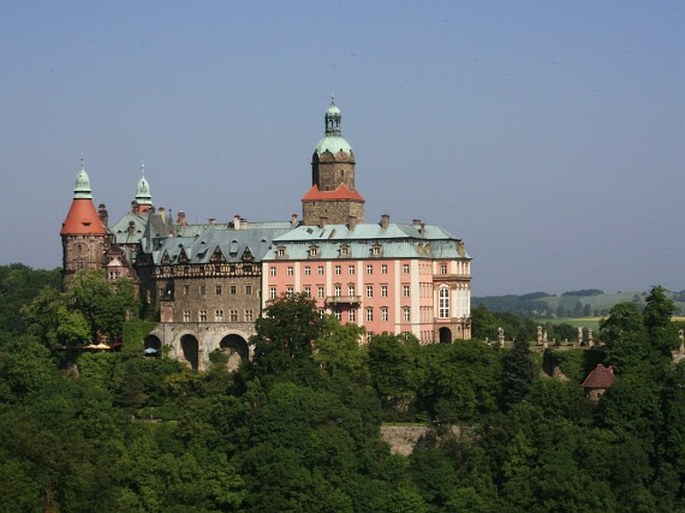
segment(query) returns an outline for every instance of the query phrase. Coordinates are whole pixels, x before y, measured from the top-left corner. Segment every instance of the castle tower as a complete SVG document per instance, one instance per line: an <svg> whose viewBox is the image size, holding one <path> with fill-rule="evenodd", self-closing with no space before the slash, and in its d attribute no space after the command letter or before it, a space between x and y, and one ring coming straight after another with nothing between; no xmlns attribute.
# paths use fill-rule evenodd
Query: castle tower
<svg viewBox="0 0 685 513"><path fill-rule="evenodd" d="M303 224L312 225L324 222L335 224L345 224L352 218L361 224L364 220L364 200L355 187L355 163L353 151L349 143L342 137L341 126L341 113L333 99L325 114L325 134L316 146L312 159L312 186L302 199L303 211Z"/></svg>
<svg viewBox="0 0 685 513"><path fill-rule="evenodd" d="M104 262L104 256L110 244L110 235L107 227L103 225L101 218L93 204L89 178L85 170L82 158L81 167L77 177L71 206L60 231L63 249L62 282L63 286L70 275L74 274L77 270L86 268L91 269L103 268Z"/></svg>
<svg viewBox="0 0 685 513"><path fill-rule="evenodd" d="M151 198L150 188L149 184L144 175L144 163L141 167L141 171L142 175L137 185L136 194L134 204L137 211L136 213L148 213L152 210L153 206Z"/></svg>

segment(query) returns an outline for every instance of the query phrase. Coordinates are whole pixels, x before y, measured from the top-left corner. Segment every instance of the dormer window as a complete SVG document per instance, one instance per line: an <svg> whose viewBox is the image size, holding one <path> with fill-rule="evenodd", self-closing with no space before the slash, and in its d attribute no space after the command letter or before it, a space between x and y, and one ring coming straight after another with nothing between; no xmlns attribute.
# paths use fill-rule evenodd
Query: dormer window
<svg viewBox="0 0 685 513"><path fill-rule="evenodd" d="M316 245L311 245L309 248L308 252L308 256L309 258L318 257L319 255L319 247Z"/></svg>
<svg viewBox="0 0 685 513"><path fill-rule="evenodd" d="M286 257L286 253L285 246L278 246L276 252L276 257L278 258L282 258Z"/></svg>
<svg viewBox="0 0 685 513"><path fill-rule="evenodd" d="M375 257L379 257L383 255L382 246L379 244L374 244L371 249L371 255Z"/></svg>
<svg viewBox="0 0 685 513"><path fill-rule="evenodd" d="M345 257L349 256L350 250L349 245L345 244L344 244L340 246L339 254L341 257Z"/></svg>

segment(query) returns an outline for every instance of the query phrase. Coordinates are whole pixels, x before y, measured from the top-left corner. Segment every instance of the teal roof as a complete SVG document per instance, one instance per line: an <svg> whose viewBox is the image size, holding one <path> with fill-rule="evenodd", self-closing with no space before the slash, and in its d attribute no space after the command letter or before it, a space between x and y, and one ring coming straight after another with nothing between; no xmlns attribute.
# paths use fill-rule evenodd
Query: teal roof
<svg viewBox="0 0 685 513"><path fill-rule="evenodd" d="M129 212L113 225L110 230L113 234L117 244L133 244L139 242L143 236L148 221L149 213L140 213L136 214ZM129 231L129 226L133 226L133 230Z"/></svg>
<svg viewBox="0 0 685 513"><path fill-rule="evenodd" d="M318 248L318 258L323 259L341 258L340 249L344 246L348 248L348 254L342 258L351 259L362 259L373 258L372 249L380 244L382 252L380 258L426 258L430 259L449 258L459 258L470 259L469 255L462 249L460 254L461 241L436 225L424 225L422 234L419 226L390 223L384 228L378 224L357 224L352 231L345 225L327 225L322 228L315 226L300 226L274 239L272 247L263 260L283 260L283 257L275 257L279 247L283 247L287 250L285 259L300 260L308 259L310 247L315 244Z"/></svg>
<svg viewBox="0 0 685 513"><path fill-rule="evenodd" d="M152 205L150 188L149 184L144 175L143 175L139 181L137 185L137 189L135 198L137 203L140 205Z"/></svg>
<svg viewBox="0 0 685 513"><path fill-rule="evenodd" d="M320 140L315 149L316 153L320 155L327 150L336 155L340 150L352 155L352 149L349 143L342 137L341 126L341 112L332 98L331 104L325 114L325 136Z"/></svg>
<svg viewBox="0 0 685 513"><path fill-rule="evenodd" d="M73 199L92 199L91 189L90 184L89 178L85 170L83 160L82 158L81 162L81 166L80 170L77 175L74 191Z"/></svg>
<svg viewBox="0 0 685 513"><path fill-rule="evenodd" d="M320 140L315 149L316 153L320 155L326 151L330 151L334 155L341 151L352 154L352 149L348 141L341 136L325 136Z"/></svg>
<svg viewBox="0 0 685 513"><path fill-rule="evenodd" d="M192 237L170 237L166 239L152 252L153 260L156 265L179 263L179 257L183 253L190 264L209 263L213 255L220 253L225 261L229 263L242 261L247 253L254 262L259 262L270 248L273 238L284 233L290 228L249 228L237 230L227 230L213 225L208 227L199 235Z"/></svg>

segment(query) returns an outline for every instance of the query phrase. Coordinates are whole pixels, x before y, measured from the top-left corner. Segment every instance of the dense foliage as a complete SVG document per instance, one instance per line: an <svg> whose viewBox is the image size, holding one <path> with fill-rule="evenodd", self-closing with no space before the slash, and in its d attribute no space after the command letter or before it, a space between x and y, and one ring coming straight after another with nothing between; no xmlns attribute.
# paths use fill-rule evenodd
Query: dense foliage
<svg viewBox="0 0 685 513"><path fill-rule="evenodd" d="M671 329L669 299L654 289L644 313L618 307L604 323L605 336L617 335L606 351L606 361L616 365L617 380L596 406L587 402L580 386L584 365L581 351L565 351L582 357L556 357L570 369L568 382L545 377L521 335L515 349L501 349L479 341L422 346L412 337L378 336L366 347L357 343L361 330L331 318L319 319L312 302L301 296L276 300L257 324L256 357L233 374L226 371L220 358L208 372L198 373L166 357L143 358L139 339L145 325L122 329L125 344L121 352L86 353L57 351L59 323L51 316L62 307L90 318L67 301L74 295L38 296L24 310L32 315L24 332L0 332L0 512L340 512L391 513L590 512L671 512L685 509L685 365L674 366L667 349L677 346L677 333ZM392 454L380 435L381 421L427 422L432 428L409 458ZM110 315L94 321L99 329L110 324ZM453 425L463 426L465 435L453 435Z"/></svg>

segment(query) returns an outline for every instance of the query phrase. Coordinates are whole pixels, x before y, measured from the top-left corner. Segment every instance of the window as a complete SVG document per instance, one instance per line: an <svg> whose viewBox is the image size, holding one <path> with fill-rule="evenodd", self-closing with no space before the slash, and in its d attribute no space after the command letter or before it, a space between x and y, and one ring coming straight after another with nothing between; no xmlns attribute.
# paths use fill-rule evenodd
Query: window
<svg viewBox="0 0 685 513"><path fill-rule="evenodd" d="M247 295L251 295L252 293L252 285L245 285L245 294Z"/></svg>
<svg viewBox="0 0 685 513"><path fill-rule="evenodd" d="M402 293L403 297L410 297L410 286L405 284L405 285L402 286Z"/></svg>
<svg viewBox="0 0 685 513"><path fill-rule="evenodd" d="M277 296L277 291L276 287L271 287L270 289L270 293L269 295L270 299L275 299Z"/></svg>
<svg viewBox="0 0 685 513"><path fill-rule="evenodd" d="M366 309L366 321L368 322L372 322L373 320L373 308L370 307Z"/></svg>
<svg viewBox="0 0 685 513"><path fill-rule="evenodd" d="M108 273L108 277L110 281L115 281L119 278L121 277L121 271L117 270L110 270Z"/></svg>
<svg viewBox="0 0 685 513"><path fill-rule="evenodd" d="M231 285L229 289L230 294L235 295L237 293L237 289L236 285Z"/></svg>
<svg viewBox="0 0 685 513"><path fill-rule="evenodd" d="M183 322L190 322L191 314L190 310L184 310L183 313Z"/></svg>
<svg viewBox="0 0 685 513"><path fill-rule="evenodd" d="M388 295L388 285L381 285L381 297L387 297Z"/></svg>
<svg viewBox="0 0 685 513"><path fill-rule="evenodd" d="M309 266L305 266L304 269L304 274L308 276L311 275L311 267Z"/></svg>
<svg viewBox="0 0 685 513"><path fill-rule="evenodd" d="M382 254L381 247L382 246L377 245L372 247L372 255L375 256L379 256Z"/></svg>
<svg viewBox="0 0 685 513"><path fill-rule="evenodd" d="M351 322L356 322L356 310L357 309L353 308L348 311L348 321Z"/></svg>
<svg viewBox="0 0 685 513"><path fill-rule="evenodd" d="M183 287L183 295L189 295L190 290L190 286L188 284L184 284Z"/></svg>
<svg viewBox="0 0 685 513"><path fill-rule="evenodd" d="M199 294L202 295L206 295L206 286L204 285L200 285L199 288Z"/></svg>
<svg viewBox="0 0 685 513"><path fill-rule="evenodd" d="M342 314L340 308L336 308L334 312L335 317L339 320L342 320Z"/></svg>
<svg viewBox="0 0 685 513"><path fill-rule="evenodd" d="M277 256L280 257L284 257L285 255L285 248L283 247L278 247L277 250Z"/></svg>
<svg viewBox="0 0 685 513"><path fill-rule="evenodd" d="M215 321L218 322L223 322L224 320L224 312L222 309L219 309L215 310Z"/></svg>
<svg viewBox="0 0 685 513"><path fill-rule="evenodd" d="M343 294L340 293L342 292L341 285L337 284L334 287L334 295L335 297L339 297Z"/></svg>
<svg viewBox="0 0 685 513"><path fill-rule="evenodd" d="M349 265L348 268L348 274L353 275L355 274L355 266L353 265Z"/></svg>
<svg viewBox="0 0 685 513"><path fill-rule="evenodd" d="M405 274L409 274L410 270L410 265L408 264L403 264L403 273Z"/></svg>
<svg viewBox="0 0 685 513"><path fill-rule="evenodd" d="M368 298L372 298L373 296L373 285L367 285L366 288L366 297Z"/></svg>
<svg viewBox="0 0 685 513"><path fill-rule="evenodd" d="M231 309L230 312L230 321L233 322L237 322L238 320L238 310L236 309Z"/></svg>
<svg viewBox="0 0 685 513"><path fill-rule="evenodd" d="M373 332L367 332L367 343L368 343L372 342L374 334Z"/></svg>
<svg viewBox="0 0 685 513"><path fill-rule="evenodd" d="M252 309L246 309L244 313L244 316L245 322L253 322L254 318L253 311Z"/></svg>
<svg viewBox="0 0 685 513"><path fill-rule="evenodd" d="M199 314L198 319L199 317L199 322L206 322L207 320L207 311L205 310L199 310Z"/></svg>
<svg viewBox="0 0 685 513"><path fill-rule="evenodd" d="M340 265L336 265L334 268L334 271L336 275L340 275L342 273L342 269Z"/></svg>
<svg viewBox="0 0 685 513"><path fill-rule="evenodd" d="M448 271L448 267L446 263L441 263L440 266L440 273L443 274L447 274Z"/></svg>
<svg viewBox="0 0 685 513"><path fill-rule="evenodd" d="M408 307L404 307L403 310L403 321L408 322L410 321L410 308Z"/></svg>
<svg viewBox="0 0 685 513"><path fill-rule="evenodd" d="M351 296L355 296L356 292L356 289L354 284L349 284L348 287L348 295Z"/></svg>
<svg viewBox="0 0 685 513"><path fill-rule="evenodd" d="M272 276L276 276L277 274L277 268L275 266L271 266L270 269L270 275Z"/></svg>
<svg viewBox="0 0 685 513"><path fill-rule="evenodd" d="M222 295L222 285L218 284L217 286L216 284L215 291L216 295Z"/></svg>
<svg viewBox="0 0 685 513"><path fill-rule="evenodd" d="M287 287L286 292L287 297L292 297L294 292L294 288L292 286L288 286L290 287Z"/></svg>
<svg viewBox="0 0 685 513"><path fill-rule="evenodd" d="M382 264L380 270L381 274L387 274L388 272L388 268L387 264Z"/></svg>
<svg viewBox="0 0 685 513"><path fill-rule="evenodd" d="M80 261L75 261L75 269L79 270L84 268L84 262L79 260Z"/></svg>
<svg viewBox="0 0 685 513"><path fill-rule="evenodd" d="M450 295L448 287L441 287L439 290L439 318L449 318L450 302Z"/></svg>
<svg viewBox="0 0 685 513"><path fill-rule="evenodd" d="M388 320L388 308L386 307L382 307L381 310L381 319L383 322L387 322Z"/></svg>
<svg viewBox="0 0 685 513"><path fill-rule="evenodd" d="M305 286L304 289L304 293L306 297L311 297L311 287L309 286Z"/></svg>
<svg viewBox="0 0 685 513"><path fill-rule="evenodd" d="M317 297L320 298L324 298L324 287L322 286L318 286L317 289Z"/></svg>
<svg viewBox="0 0 685 513"><path fill-rule="evenodd" d="M366 268L366 274L373 274L373 265L369 264Z"/></svg>
<svg viewBox="0 0 685 513"><path fill-rule="evenodd" d="M293 266L288 266L287 269L287 275L289 276L293 276L294 272Z"/></svg>
<svg viewBox="0 0 685 513"><path fill-rule="evenodd" d="M324 267L322 266L318 266L317 269L317 274L321 276L322 275L324 275Z"/></svg>

